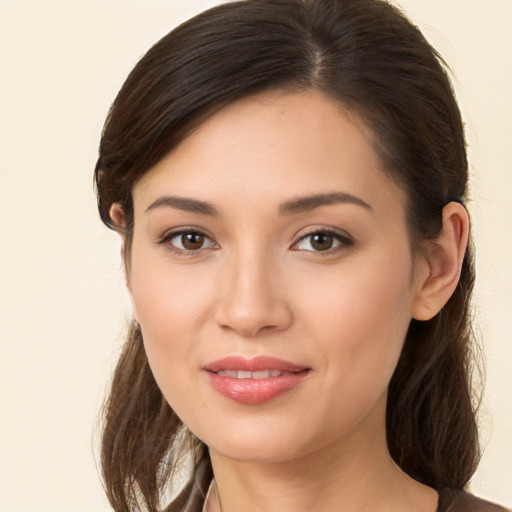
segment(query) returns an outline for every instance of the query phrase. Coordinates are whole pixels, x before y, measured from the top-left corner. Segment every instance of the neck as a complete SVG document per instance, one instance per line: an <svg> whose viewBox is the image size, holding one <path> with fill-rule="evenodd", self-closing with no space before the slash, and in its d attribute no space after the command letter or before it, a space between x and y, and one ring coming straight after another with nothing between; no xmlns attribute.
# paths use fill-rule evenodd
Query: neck
<svg viewBox="0 0 512 512"><path fill-rule="evenodd" d="M437 493L407 476L393 461L388 451L385 436L385 429L381 429L380 434L370 438L343 440L328 445L324 449L285 461L274 462L234 460L223 456L214 450L210 452L217 487L218 499L212 512L253 512L257 511L275 512L359 512L371 510L377 512L434 512L437 507Z"/></svg>

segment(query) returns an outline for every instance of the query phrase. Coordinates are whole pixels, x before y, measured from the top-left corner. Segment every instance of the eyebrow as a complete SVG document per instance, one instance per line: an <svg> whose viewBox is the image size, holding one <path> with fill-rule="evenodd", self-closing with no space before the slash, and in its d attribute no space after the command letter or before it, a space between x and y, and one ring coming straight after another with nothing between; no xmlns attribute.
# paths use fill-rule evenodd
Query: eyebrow
<svg viewBox="0 0 512 512"><path fill-rule="evenodd" d="M330 192L332 193L317 194L298 198L287 201L280 206L279 211L280 215L289 215L311 211L322 206L337 204L354 204L369 210L373 211L373 208L367 203L361 199L351 194L342 192ZM162 207L170 207L192 213L209 216L216 217L220 215L219 211L213 204L199 200L177 196L170 196L166 195L159 198L152 203L145 211L145 212Z"/></svg>
<svg viewBox="0 0 512 512"><path fill-rule="evenodd" d="M360 206L373 212L373 208L367 203L358 197L345 192L330 192L332 193L318 194L294 199L286 202L281 205L280 210L280 215L287 215L311 211L321 206L337 204L352 204Z"/></svg>
<svg viewBox="0 0 512 512"><path fill-rule="evenodd" d="M210 216L219 216L219 212L217 208L210 203L204 201L188 198L176 196L162 196L153 202L145 211L146 212L161 207L170 207L192 213Z"/></svg>

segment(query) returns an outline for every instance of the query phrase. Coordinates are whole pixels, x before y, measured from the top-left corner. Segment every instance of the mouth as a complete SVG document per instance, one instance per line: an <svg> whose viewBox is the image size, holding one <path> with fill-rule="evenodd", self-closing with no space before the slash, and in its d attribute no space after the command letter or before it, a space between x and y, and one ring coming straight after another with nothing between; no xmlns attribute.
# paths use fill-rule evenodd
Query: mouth
<svg viewBox="0 0 512 512"><path fill-rule="evenodd" d="M292 374L294 372L288 372L276 370L265 370L252 372L243 370L219 370L216 374L221 376L233 378L238 379L265 379L279 377Z"/></svg>
<svg viewBox="0 0 512 512"><path fill-rule="evenodd" d="M295 388L309 375L311 369L305 366L271 357L261 356L251 359L247 359L236 356L230 356L207 364L204 368L214 389L226 398L245 405L256 405L266 403Z"/></svg>

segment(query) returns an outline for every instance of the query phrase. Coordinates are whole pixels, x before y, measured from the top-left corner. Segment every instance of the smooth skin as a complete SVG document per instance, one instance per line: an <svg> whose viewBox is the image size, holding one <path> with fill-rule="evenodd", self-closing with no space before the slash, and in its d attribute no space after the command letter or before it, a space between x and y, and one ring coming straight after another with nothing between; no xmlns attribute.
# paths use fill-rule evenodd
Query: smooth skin
<svg viewBox="0 0 512 512"><path fill-rule="evenodd" d="M443 230L437 240L423 243L422 254L413 256L407 231L404 193L386 174L375 150L375 137L359 118L316 89L298 93L274 91L237 101L214 115L139 180L133 190L135 225L127 283L133 302L133 315L140 324L151 369L166 399L189 429L209 447L219 496L218 511L310 512L314 511L435 512L438 493L406 476L392 460L386 445L385 418L387 388L398 359L411 318L427 321L441 309L455 289L468 237L468 218L463 206L450 202L443 211ZM232 355L250 358L264 354L309 367L309 374L300 385L266 403L248 406L229 399L213 389L204 366L212 361ZM125 222L121 207L116 204L111 209L112 220L121 228Z"/></svg>

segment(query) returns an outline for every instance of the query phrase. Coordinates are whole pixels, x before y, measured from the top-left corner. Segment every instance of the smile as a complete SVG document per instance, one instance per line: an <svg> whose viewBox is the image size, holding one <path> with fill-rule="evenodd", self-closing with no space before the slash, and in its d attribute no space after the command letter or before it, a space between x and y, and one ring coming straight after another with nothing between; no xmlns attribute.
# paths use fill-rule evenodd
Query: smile
<svg viewBox="0 0 512 512"><path fill-rule="evenodd" d="M210 383L214 390L230 400L247 405L258 405L268 402L297 387L310 373L311 369L304 366L272 357L262 356L251 359L247 359L236 356L231 356L209 363L204 367Z"/></svg>

